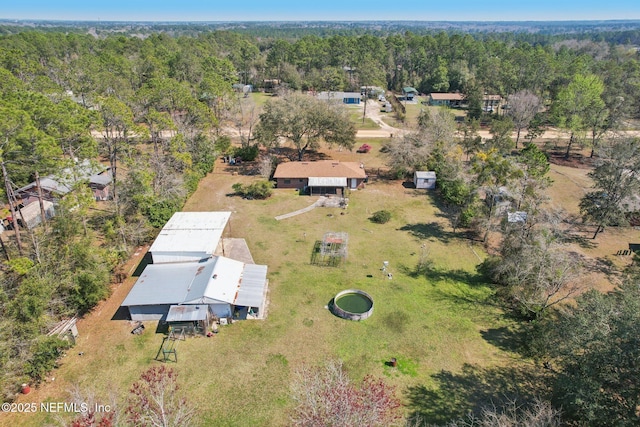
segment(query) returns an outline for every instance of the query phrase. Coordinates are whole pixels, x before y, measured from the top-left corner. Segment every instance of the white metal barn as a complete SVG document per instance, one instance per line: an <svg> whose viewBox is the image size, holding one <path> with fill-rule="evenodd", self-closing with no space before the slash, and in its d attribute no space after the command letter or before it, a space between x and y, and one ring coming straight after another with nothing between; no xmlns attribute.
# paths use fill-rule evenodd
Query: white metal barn
<svg viewBox="0 0 640 427"><path fill-rule="evenodd" d="M154 264L184 262L195 262L212 257L222 240L222 236L230 218L231 212L176 212L162 229L149 250Z"/></svg>
<svg viewBox="0 0 640 427"><path fill-rule="evenodd" d="M218 256L199 262L194 262L171 264L151 264L147 266L121 305L129 308L131 319L139 321L152 320L159 320L167 317L171 306L180 305L208 306L209 312L219 318L232 317L236 309L250 309L259 318L263 316L267 289L267 265L248 264L225 257Z"/></svg>
<svg viewBox="0 0 640 427"><path fill-rule="evenodd" d="M436 173L433 171L416 171L414 174L414 182L415 188L422 189L434 189L436 185Z"/></svg>

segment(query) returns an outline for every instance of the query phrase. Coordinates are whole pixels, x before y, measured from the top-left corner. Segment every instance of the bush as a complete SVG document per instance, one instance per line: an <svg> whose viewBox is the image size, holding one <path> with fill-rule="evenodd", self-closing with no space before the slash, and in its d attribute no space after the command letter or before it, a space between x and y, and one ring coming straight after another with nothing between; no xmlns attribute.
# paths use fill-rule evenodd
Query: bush
<svg viewBox="0 0 640 427"><path fill-rule="evenodd" d="M388 222L391 218L391 213L385 210L381 210L376 212L370 217L371 221L379 224L383 224Z"/></svg>
<svg viewBox="0 0 640 427"><path fill-rule="evenodd" d="M168 220L172 217L174 213L180 210L182 205L182 201L173 199L156 200L144 209L144 214L147 218L151 226L158 228L164 226Z"/></svg>
<svg viewBox="0 0 640 427"><path fill-rule="evenodd" d="M246 186L240 183L236 183L231 186L234 191L234 193L243 197L253 199L266 199L272 195L273 182L267 181L260 181L252 184L246 185Z"/></svg>
<svg viewBox="0 0 640 427"><path fill-rule="evenodd" d="M232 142L230 137L228 136L220 136L215 142L214 144L214 148L216 152L223 154L227 154L229 150L230 150L232 146Z"/></svg>
<svg viewBox="0 0 640 427"><path fill-rule="evenodd" d="M32 358L26 364L25 373L37 383L41 382L49 371L55 368L57 359L61 356L64 350L70 347L69 342L56 337L44 337L37 342L32 348Z"/></svg>
<svg viewBox="0 0 640 427"><path fill-rule="evenodd" d="M241 147L234 149L234 157L240 157L244 161L254 161L257 157L259 153L259 149L257 145L253 145L251 146Z"/></svg>

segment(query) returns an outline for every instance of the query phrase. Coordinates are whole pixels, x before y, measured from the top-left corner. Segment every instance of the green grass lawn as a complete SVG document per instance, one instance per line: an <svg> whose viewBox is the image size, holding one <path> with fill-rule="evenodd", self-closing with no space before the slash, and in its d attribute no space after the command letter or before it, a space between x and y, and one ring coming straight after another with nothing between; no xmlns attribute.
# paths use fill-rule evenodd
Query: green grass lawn
<svg viewBox="0 0 640 427"><path fill-rule="evenodd" d="M350 111L350 119L355 125L356 129L369 130L375 129L379 129L380 127L379 125L369 118L365 118L363 122L362 111Z"/></svg>
<svg viewBox="0 0 640 427"><path fill-rule="evenodd" d="M284 426L288 424L289 390L292 374L303 364L319 364L330 358L341 358L355 381L370 373L396 386L403 401L409 387L438 388L434 376L441 372L459 373L465 365L492 367L511 364L518 357L484 338L489 332L510 327L511 323L492 302L493 291L476 272L476 266L484 255L481 249L453 235L426 192L403 187L398 181L379 181L349 195L349 205L346 210L322 208L279 222L273 217L309 205L313 201L290 190L276 190L272 198L262 201L226 197L235 181L249 182L257 178L214 174L206 178L184 210L232 210L231 231L233 236L246 238L256 263L269 265L269 304L267 320L238 322L220 329L220 333L211 338L191 338L178 344L178 363L174 364L187 399L197 407L205 426ZM103 336L82 336L82 343L63 362L56 375L63 383L46 397L54 401L67 399L66 391L74 384L91 391L104 403L112 393L125 397L131 384L146 367L160 363L153 360L162 341L162 334L154 333L155 325L150 321L143 336L131 336L127 322L110 321ZM357 288L369 293L374 299L374 314L364 322L353 322L335 317L325 308L336 293L347 288ZM349 233L348 257L341 267L319 267L309 264L314 242L330 231ZM52 414L16 418L15 425L42 425L53 420ZM392 212L391 222L382 225L369 222L370 215L381 208ZM421 259L429 259L433 266L427 273L417 274L416 268ZM381 270L383 261L389 261L392 281ZM384 364L394 356L400 365L395 369ZM82 358L74 353L86 348L87 355Z"/></svg>

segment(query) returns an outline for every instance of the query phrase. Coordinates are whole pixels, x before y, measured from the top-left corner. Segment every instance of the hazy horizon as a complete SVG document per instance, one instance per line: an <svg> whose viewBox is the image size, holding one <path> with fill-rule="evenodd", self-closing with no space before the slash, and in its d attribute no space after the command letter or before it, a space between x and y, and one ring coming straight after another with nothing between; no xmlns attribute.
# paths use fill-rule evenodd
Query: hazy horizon
<svg viewBox="0 0 640 427"><path fill-rule="evenodd" d="M185 0L178 2L163 0L97 0L90 2L75 0L24 0L1 6L0 19L6 20L151 22L307 22L402 21L425 22L537 22L574 21L630 21L640 19L640 1L614 0L608 2L567 0L562 2L547 0L532 2L515 2L503 0L487 0L483 2L460 0L455 3L440 2L433 4L420 0L407 0L398 5L376 0L352 0L348 3L336 0L326 0L322 3L305 4L301 2L278 0L267 2L256 0L247 0L241 3L211 0Z"/></svg>

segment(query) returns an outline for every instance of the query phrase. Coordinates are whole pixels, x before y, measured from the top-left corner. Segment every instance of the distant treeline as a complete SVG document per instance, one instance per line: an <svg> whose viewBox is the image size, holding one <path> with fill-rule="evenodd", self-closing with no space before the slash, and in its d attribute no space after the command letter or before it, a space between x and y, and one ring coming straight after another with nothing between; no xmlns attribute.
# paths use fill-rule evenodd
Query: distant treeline
<svg viewBox="0 0 640 427"><path fill-rule="evenodd" d="M581 40L603 41L615 44L640 44L640 20L549 21L344 21L221 22L158 22L76 21L4 20L0 20L0 34L13 34L27 30L35 29L48 32L89 32L103 36L115 33L133 35L147 35L159 32L164 32L173 35L196 35L200 33L214 31L232 31L254 37L293 40L308 36L326 37L335 35L352 36L367 34L379 37L410 32L418 35L435 34L441 32L452 34L471 34L479 38L491 37L503 40L512 40L540 44L545 44L570 38Z"/></svg>

